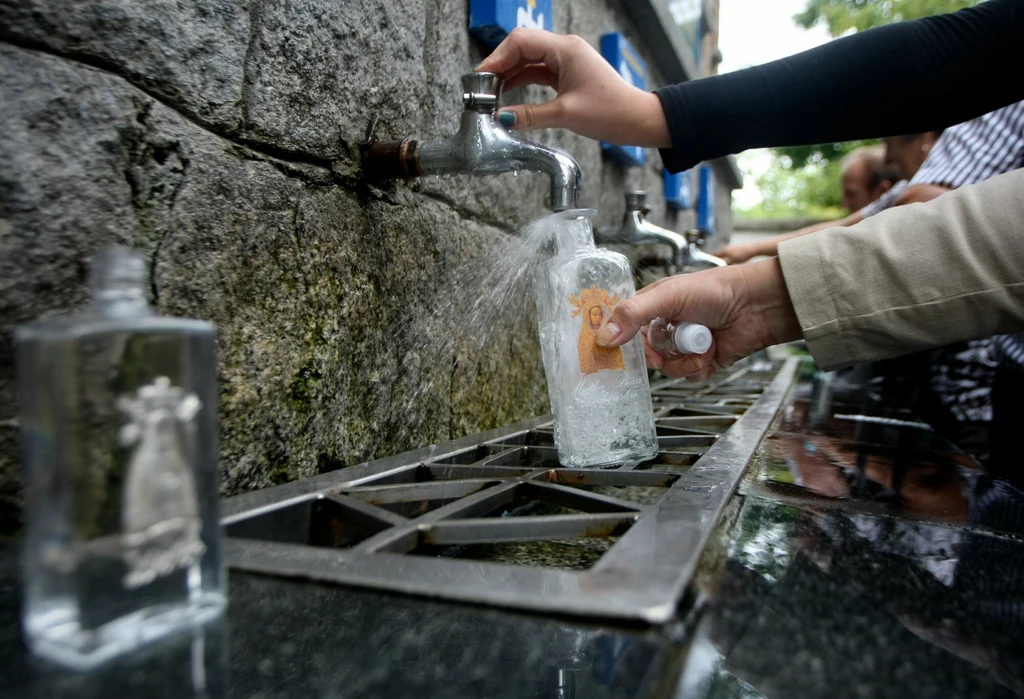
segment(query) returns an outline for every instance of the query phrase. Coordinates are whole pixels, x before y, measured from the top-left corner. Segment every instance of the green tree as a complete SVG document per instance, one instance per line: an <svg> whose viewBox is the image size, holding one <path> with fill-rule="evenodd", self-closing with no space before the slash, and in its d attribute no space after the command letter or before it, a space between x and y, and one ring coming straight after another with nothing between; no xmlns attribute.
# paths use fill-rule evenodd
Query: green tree
<svg viewBox="0 0 1024 699"><path fill-rule="evenodd" d="M841 215L840 162L843 156L855 148L870 142L834 143L772 149L773 159L770 168L756 180L764 200L760 205L738 213L742 216L776 218L814 216L833 218ZM836 37L890 23L950 12L979 4L980 0L806 0L805 9L792 18L798 25L808 29L820 24L826 26L831 36Z"/></svg>
<svg viewBox="0 0 1024 699"><path fill-rule="evenodd" d="M819 24L825 24L831 36L837 37L852 31L860 31L889 23L920 18L959 10L979 4L980 0L806 0L806 5L803 11L794 16L794 20L798 25L808 29Z"/></svg>
<svg viewBox="0 0 1024 699"><path fill-rule="evenodd" d="M760 204L737 213L742 217L755 218L783 218L806 217L837 218L842 216L840 176L842 158L857 147L874 143L870 141L858 141L810 146L800 146L771 149L772 159L770 167L755 180L763 200Z"/></svg>

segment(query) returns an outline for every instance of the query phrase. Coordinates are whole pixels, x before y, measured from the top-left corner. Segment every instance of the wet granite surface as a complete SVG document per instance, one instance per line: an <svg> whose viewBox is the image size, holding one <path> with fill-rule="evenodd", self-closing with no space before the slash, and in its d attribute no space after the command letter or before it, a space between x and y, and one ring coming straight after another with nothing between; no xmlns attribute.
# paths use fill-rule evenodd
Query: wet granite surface
<svg viewBox="0 0 1024 699"><path fill-rule="evenodd" d="M1024 697L1024 495L1009 483L987 476L974 461L897 408L861 401L823 400L816 383L804 382L793 392L771 436L766 439L705 555L694 587L674 624L659 628L633 628L514 613L234 572L230 579L230 606L226 621L195 636L175 639L140 656L92 674L74 675L31 661L23 650L18 623L17 542L7 540L0 547L0 697L187 696L268 697L554 697L603 698L846 697Z"/></svg>

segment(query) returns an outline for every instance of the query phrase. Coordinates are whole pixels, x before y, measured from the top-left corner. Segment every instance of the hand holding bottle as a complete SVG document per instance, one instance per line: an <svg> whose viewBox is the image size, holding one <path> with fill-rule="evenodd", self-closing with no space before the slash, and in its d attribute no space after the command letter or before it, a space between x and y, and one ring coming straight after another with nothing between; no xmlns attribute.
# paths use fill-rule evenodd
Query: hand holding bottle
<svg viewBox="0 0 1024 699"><path fill-rule="evenodd" d="M675 323L687 321L704 325L712 332L712 344L705 353L666 357L656 352L645 336L645 353L648 365L671 377L684 377L691 380L704 380L720 369L727 368L740 359L771 345L801 339L801 330L787 292L778 258L664 278L640 290L635 297L616 306L612 318L596 336L597 344L609 347L620 346L659 317Z"/></svg>

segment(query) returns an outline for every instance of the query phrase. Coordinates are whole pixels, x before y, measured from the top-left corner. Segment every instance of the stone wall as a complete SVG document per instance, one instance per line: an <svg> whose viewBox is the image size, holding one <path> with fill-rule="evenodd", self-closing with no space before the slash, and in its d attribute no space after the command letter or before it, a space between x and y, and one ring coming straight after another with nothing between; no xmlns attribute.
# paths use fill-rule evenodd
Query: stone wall
<svg viewBox="0 0 1024 699"><path fill-rule="evenodd" d="M374 188L362 178L357 148L373 115L380 119L379 137L444 137L455 130L461 105L460 76L483 58L483 47L467 33L467 0L303 0L79 0L0 0L0 260L0 532L18 529L20 492L12 328L37 317L66 312L86 301L85 259L111 242L138 246L152 257L152 300L163 313L210 319L219 327L221 454L224 494L264 487L541 414L549 409L533 317L514 318L483 354L453 350L439 362L418 357L410 338L447 332L445 320L434 315L454 271L467 264L486 264L516 227L545 213L546 177L534 175L426 180ZM536 140L566 149L579 160L585 177L581 205L600 209L599 224L618 221L627 188L650 189L654 222L680 225L661 200L660 158L651 150L647 167L627 170L602 157L598 143L553 130L535 134ZM580 34L596 45L602 32L621 29L643 54L645 45L626 23L620 3L609 0L556 1L555 31ZM505 100L539 99L543 91L533 87Z"/></svg>

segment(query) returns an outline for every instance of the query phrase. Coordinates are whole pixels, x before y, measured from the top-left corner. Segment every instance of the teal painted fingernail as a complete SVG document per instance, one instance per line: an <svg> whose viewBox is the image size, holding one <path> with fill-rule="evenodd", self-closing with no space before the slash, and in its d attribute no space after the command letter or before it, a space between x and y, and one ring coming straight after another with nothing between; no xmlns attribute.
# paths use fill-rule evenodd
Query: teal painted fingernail
<svg viewBox="0 0 1024 699"><path fill-rule="evenodd" d="M513 112L506 111L499 113L499 121L501 125L507 128L510 128L514 126L516 122L516 114Z"/></svg>

